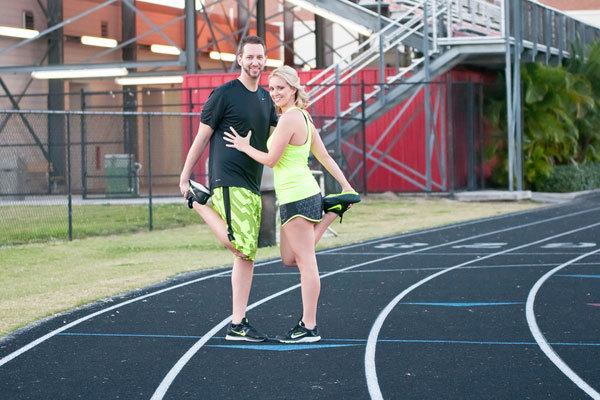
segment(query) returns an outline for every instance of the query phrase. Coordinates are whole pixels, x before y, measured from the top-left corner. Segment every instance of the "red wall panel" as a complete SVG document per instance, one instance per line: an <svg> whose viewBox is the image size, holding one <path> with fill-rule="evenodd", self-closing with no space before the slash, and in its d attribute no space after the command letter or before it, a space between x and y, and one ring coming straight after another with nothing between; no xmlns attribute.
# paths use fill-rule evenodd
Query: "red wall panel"
<svg viewBox="0 0 600 400"><path fill-rule="evenodd" d="M377 161L367 159L367 186L369 192L393 191L398 192L415 192L422 191L426 181L426 151L424 89L420 90L409 105L406 100L367 126L366 131L367 149ZM183 100L184 104L193 103L193 109L187 111L200 112L212 89L228 81L237 77L240 73L223 73L219 74L199 74L186 76L183 85ZM435 125L435 139L431 159L431 176L434 183L431 191L444 191L448 188L435 186L448 182L448 176L442 176L442 171L448 171L447 158L447 138L442 136L442 126L447 125L446 114L439 112ZM373 84L379 81L379 71L374 69L360 71L341 88L341 102L343 111L351 102L360 101L360 82L365 81L365 92L369 93L374 88ZM333 90L310 109L316 124L319 128L336 113L335 91ZM347 175L354 174L354 178L362 182L362 154L346 145L342 147L348 164L346 170ZM445 81L447 75L438 79L435 84L430 84L432 111L436 106L445 111L446 98ZM466 70L454 70L449 73L453 81L464 81L471 80L475 82L495 80L494 76ZM193 135L184 129L183 136L183 152L186 156L200 119L194 116L193 127ZM301 82L305 83L322 71L299 71ZM207 151L194 171L196 176L206 173L205 166ZM361 132L348 142L362 150ZM456 173L456 181L464 180L467 172L459 169ZM260 83L266 87L268 83L268 73L263 73ZM454 156L460 158L466 157L462 149ZM395 119L405 106L406 109L394 124ZM388 68L386 75L392 74L393 70Z"/></svg>

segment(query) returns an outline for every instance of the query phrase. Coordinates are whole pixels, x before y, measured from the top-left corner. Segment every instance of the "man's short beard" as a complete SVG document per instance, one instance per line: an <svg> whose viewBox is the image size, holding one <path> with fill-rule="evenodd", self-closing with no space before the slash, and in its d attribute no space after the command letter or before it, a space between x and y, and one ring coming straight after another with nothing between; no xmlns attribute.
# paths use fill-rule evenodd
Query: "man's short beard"
<svg viewBox="0 0 600 400"><path fill-rule="evenodd" d="M258 74L257 76L253 76L250 71L250 68L248 67L243 67L243 69L247 76L251 77L252 78L259 78L264 69L264 67L260 69Z"/></svg>

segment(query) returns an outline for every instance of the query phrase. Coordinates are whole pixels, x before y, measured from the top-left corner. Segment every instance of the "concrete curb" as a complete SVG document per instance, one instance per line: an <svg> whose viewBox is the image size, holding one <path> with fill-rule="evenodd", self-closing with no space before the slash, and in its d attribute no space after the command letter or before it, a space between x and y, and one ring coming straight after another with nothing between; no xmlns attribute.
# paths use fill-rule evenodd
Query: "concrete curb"
<svg viewBox="0 0 600 400"><path fill-rule="evenodd" d="M510 201L529 200L533 197L531 191L513 191L491 190L483 190L477 191L454 192L454 198L459 201L466 202L491 201Z"/></svg>
<svg viewBox="0 0 600 400"><path fill-rule="evenodd" d="M461 192L456 192L454 196L456 200L464 202L493 201L511 201L530 200L538 202L551 203L561 203L570 201L578 197L594 193L600 193L600 189L591 190L565 193L531 192L533 191L514 191L488 190Z"/></svg>

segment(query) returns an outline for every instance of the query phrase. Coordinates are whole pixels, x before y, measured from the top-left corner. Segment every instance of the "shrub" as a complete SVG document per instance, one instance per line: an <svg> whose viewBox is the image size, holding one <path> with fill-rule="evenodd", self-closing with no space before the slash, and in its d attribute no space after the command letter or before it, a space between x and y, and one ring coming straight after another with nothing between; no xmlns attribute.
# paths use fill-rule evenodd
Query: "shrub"
<svg viewBox="0 0 600 400"><path fill-rule="evenodd" d="M600 188L600 164L596 163L586 163L588 164L555 166L552 173L548 177L543 180L537 189L544 192L567 192L589 190Z"/></svg>

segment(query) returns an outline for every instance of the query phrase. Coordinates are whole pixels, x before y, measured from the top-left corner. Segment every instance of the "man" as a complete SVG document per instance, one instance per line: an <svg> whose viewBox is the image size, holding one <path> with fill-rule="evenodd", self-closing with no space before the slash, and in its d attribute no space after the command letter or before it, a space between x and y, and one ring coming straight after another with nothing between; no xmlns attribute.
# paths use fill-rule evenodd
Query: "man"
<svg viewBox="0 0 600 400"><path fill-rule="evenodd" d="M180 191L187 198L189 207L197 211L220 241L235 255L232 273L232 323L227 330L226 340L264 341L268 338L252 327L245 315L251 287L261 214L260 184L263 166L244 154L225 145L223 133L233 127L239 132L252 132L251 141L254 147L266 151L266 140L278 121L275 109L268 92L258 85L266 61L264 40L256 36L248 36L242 40L237 60L242 72L239 77L218 87L212 92L203 108L198 132L190 149L180 176ZM194 166L210 141L210 161L209 165L210 191L202 185L189 180ZM205 204L211 194L213 209Z"/></svg>

